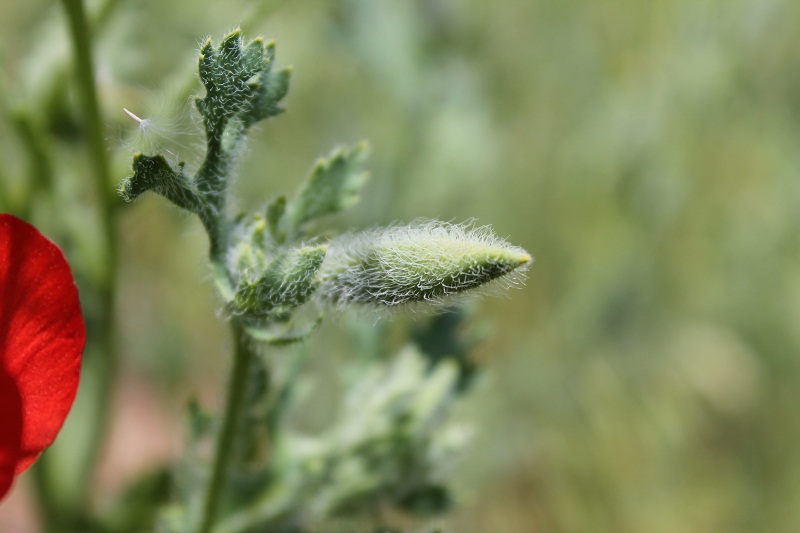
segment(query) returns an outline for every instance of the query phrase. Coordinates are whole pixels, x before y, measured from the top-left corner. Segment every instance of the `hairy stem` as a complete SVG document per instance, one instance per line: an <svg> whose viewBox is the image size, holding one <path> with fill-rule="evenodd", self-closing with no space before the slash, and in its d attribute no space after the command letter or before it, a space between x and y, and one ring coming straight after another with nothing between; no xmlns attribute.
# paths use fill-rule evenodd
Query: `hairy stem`
<svg viewBox="0 0 800 533"><path fill-rule="evenodd" d="M239 319L233 317L230 322L234 338L234 359L227 390L225 410L216 443L211 476L209 480L202 508L198 533L210 533L216 521L221 498L223 494L233 453L234 443L244 407L250 369L256 353L248 339Z"/></svg>

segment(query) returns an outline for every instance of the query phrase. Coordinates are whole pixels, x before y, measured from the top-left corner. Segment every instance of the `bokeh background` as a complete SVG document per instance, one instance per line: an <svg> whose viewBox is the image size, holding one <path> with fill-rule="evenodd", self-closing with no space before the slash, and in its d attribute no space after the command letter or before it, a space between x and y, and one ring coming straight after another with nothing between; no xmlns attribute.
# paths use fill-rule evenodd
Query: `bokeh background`
<svg viewBox="0 0 800 533"><path fill-rule="evenodd" d="M526 288L477 304L470 324L488 331L477 355L486 367L486 377L457 415L479 429L455 475L461 505L441 523L445 531L463 533L788 532L800 530L800 47L800 3L790 0L314 0L287 2L117 0L99 32L98 64L108 139L119 179L127 174L132 150L153 143L195 164L201 155L188 97L200 89L193 73L198 42L241 24L246 36L275 38L279 63L296 69L285 114L260 127L249 143L236 187L243 208L256 208L278 194L293 192L316 158L337 144L371 140L370 179L358 207L328 222L341 230L425 217L492 224L497 233L535 255ZM229 342L204 262L207 244L199 223L153 195L126 207L122 217L119 313L123 362L111 443L98 487L113 492L127 477L180 451L180 411L190 392L214 405L221 390ZM29 102L68 51L60 6L52 2L3 2L0 13L3 90L7 108ZM27 164L6 113L0 126L0 177L12 192L24 188ZM60 139L65 204L37 206L33 219L46 229L49 210L81 206L81 157ZM335 358L347 356L341 319L328 320L307 346ZM32 513L23 486L0 511L0 521L26 528ZM141 139L122 107L153 120ZM60 108L31 110L44 115L72 114L68 92ZM76 244L70 260L85 261Z"/></svg>

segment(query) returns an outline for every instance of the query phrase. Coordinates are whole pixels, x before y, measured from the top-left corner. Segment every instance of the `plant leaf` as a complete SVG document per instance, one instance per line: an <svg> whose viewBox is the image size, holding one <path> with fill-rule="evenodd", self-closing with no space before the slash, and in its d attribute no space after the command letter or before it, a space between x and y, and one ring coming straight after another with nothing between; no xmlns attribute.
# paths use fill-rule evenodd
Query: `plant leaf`
<svg viewBox="0 0 800 533"><path fill-rule="evenodd" d="M368 153L368 144L363 141L350 148L335 148L328 157L318 160L309 179L287 208L287 216L290 233L294 232L303 224L317 217L338 212L357 202L359 192L368 177L367 173L359 170Z"/></svg>
<svg viewBox="0 0 800 533"><path fill-rule="evenodd" d="M280 196L269 204L266 211L266 217L267 223L271 236L277 243L282 244L285 239L285 235L280 230L280 225L286 211L287 200L285 196Z"/></svg>
<svg viewBox="0 0 800 533"><path fill-rule="evenodd" d="M275 60L275 46L273 41L266 45L265 54L267 58L267 64L257 79L257 83L252 85L254 89L254 93L242 115L244 127L248 128L258 122L279 114L285 110L280 103L287 93L292 72L291 67L286 67L278 71L273 71L272 67Z"/></svg>
<svg viewBox="0 0 800 533"><path fill-rule="evenodd" d="M209 38L201 49L199 59L199 77L206 89L206 97L196 98L196 106L203 117L208 136L221 139L228 121L251 106L251 102L257 93L258 83L251 80L267 68L269 61L265 53L263 39L255 39L245 45L242 39L241 31L237 29L227 35L216 48Z"/></svg>
<svg viewBox="0 0 800 533"><path fill-rule="evenodd" d="M292 332L285 334L276 334L268 331L262 328L252 326L246 328L246 332L254 341L266 343L275 346L285 346L306 340L316 329L322 322L323 315L321 313L312 325L303 331L297 332Z"/></svg>

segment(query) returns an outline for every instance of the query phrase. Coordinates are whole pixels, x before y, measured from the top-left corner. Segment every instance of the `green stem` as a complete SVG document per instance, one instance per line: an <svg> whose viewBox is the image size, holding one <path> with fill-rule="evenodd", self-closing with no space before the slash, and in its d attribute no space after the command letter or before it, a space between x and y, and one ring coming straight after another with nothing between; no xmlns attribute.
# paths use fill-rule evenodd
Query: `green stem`
<svg viewBox="0 0 800 533"><path fill-rule="evenodd" d="M95 70L92 54L92 35L82 0L62 0L68 20L78 80L78 87L81 98L95 184L95 192L101 217L105 221L109 220L113 207L114 198L113 189L110 185L110 175L107 151L102 129L104 123L101 115L94 75ZM107 223L109 230L111 225Z"/></svg>
<svg viewBox="0 0 800 533"><path fill-rule="evenodd" d="M233 365L227 389L226 405L215 448L213 465L202 508L198 533L210 533L215 524L232 457L235 440L244 407L250 368L255 357L255 353L238 318L232 318L230 323L234 337L234 343L235 347Z"/></svg>
<svg viewBox="0 0 800 533"><path fill-rule="evenodd" d="M82 0L61 0L67 17L73 52L73 56L93 178L102 242L104 268L94 282L98 306L93 316L87 317L88 335L94 342L84 361L83 380L92 382L93 399L88 402L90 412L83 412L78 415L89 421L87 444L81 451L78 464L80 475L69 483L74 491L67 499L83 509L62 509L60 514L85 515L88 504L88 494L105 436L117 362L115 344L115 296L117 257L116 235L117 223L114 190L110 185L110 165L103 132L103 124L95 82L92 52L92 33ZM40 486L39 493L43 506L57 507L58 503L53 501L47 488ZM50 476L43 472L36 479L47 480ZM109 1L105 6L113 6L115 2ZM90 384L84 383L82 389Z"/></svg>

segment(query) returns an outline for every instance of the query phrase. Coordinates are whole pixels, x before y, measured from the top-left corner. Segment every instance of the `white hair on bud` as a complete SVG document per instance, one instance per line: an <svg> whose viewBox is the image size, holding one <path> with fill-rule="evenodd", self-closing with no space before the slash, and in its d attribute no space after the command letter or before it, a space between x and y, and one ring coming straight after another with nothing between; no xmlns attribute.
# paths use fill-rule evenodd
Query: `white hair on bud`
<svg viewBox="0 0 800 533"><path fill-rule="evenodd" d="M342 235L332 241L326 258L318 274L321 282L317 295L320 300L343 308L351 304L361 304L380 308L424 304L435 306L452 304L453 298L468 294L492 292L520 285L532 261L531 256L523 249L497 237L490 226L476 226L471 222L456 224L433 220L417 220L408 225L398 225Z"/></svg>

